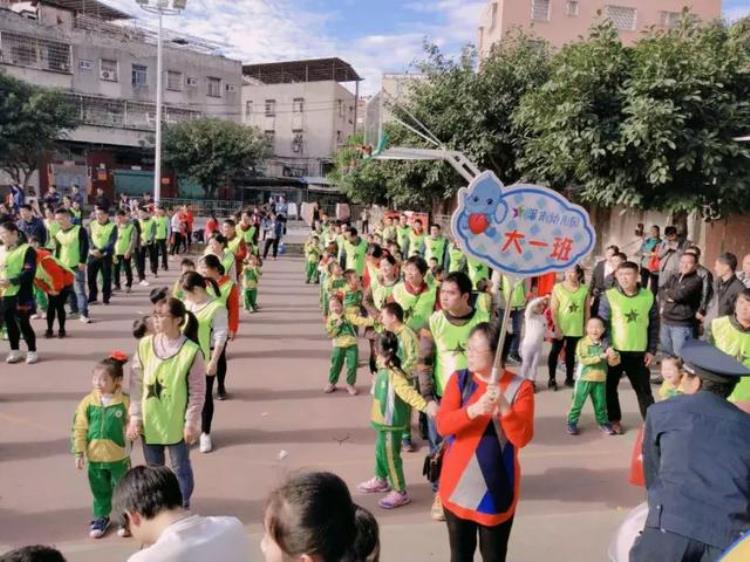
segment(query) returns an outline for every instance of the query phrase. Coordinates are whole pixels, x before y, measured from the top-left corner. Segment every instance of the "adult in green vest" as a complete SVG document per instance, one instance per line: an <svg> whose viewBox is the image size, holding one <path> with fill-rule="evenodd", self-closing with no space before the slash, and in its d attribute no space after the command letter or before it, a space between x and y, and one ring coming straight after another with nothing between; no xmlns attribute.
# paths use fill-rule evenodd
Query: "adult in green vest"
<svg viewBox="0 0 750 562"><path fill-rule="evenodd" d="M565 359L566 373L565 386L574 387L574 379L576 348L578 342L585 334L585 326L589 316L590 306L588 292L588 288L585 284L585 275L583 269L579 264L565 271L563 281L554 286L551 297L550 306L553 320L556 330L556 336L552 343L552 348L548 358L549 388L557 390L556 374L558 361L561 351L565 348Z"/></svg>
<svg viewBox="0 0 750 562"><path fill-rule="evenodd" d="M258 241L259 237L259 228L260 222L255 217L252 211L246 209L242 212L240 224L238 225L239 233L244 242L249 253L251 253L257 256L259 253Z"/></svg>
<svg viewBox="0 0 750 562"><path fill-rule="evenodd" d="M437 260L437 265L447 267L447 255L448 241L442 234L442 228L438 225L435 224L430 227L430 235L424 239L425 255L425 259L429 264L431 259Z"/></svg>
<svg viewBox="0 0 750 562"><path fill-rule="evenodd" d="M211 235L207 241L206 247L204 251L204 255L213 255L217 257L221 263L224 269L224 273L234 280L236 277L236 260L234 254L229 251L227 247L227 239L221 234L216 232Z"/></svg>
<svg viewBox="0 0 750 562"><path fill-rule="evenodd" d="M448 272L451 273L459 271L463 272L467 272L467 258L463 251L459 246L457 240L453 239L449 247L448 254Z"/></svg>
<svg viewBox="0 0 750 562"><path fill-rule="evenodd" d="M20 339L22 334L28 348L26 359L27 364L37 363L38 359L35 334L29 318L34 311L33 285L36 272L36 255L34 249L22 239L22 235L15 223L8 221L0 224L0 297L0 306L10 345L10 352L6 359L7 364L19 363L23 358L20 348Z"/></svg>
<svg viewBox="0 0 750 562"><path fill-rule="evenodd" d="M408 219L404 214L400 215L398 224L396 228L397 236L397 242L401 251L401 259L405 261L408 256L409 235L411 231L411 228L408 223Z"/></svg>
<svg viewBox="0 0 750 562"><path fill-rule="evenodd" d="M376 285L371 284L365 296L366 307L371 304L374 308L374 312L380 312L390 299L395 287L399 282L399 271L396 258L389 254L384 254L379 263L378 274L378 281Z"/></svg>
<svg viewBox="0 0 750 562"><path fill-rule="evenodd" d="M213 448L211 433L212 423L214 414L213 389L219 363L229 337L227 308L220 300L210 296L208 292L208 285L215 283L206 279L197 272L188 272L183 276L181 285L184 295L184 301L187 309L194 314L198 322L198 341L206 366L206 388L204 404L202 412L201 433L199 447L200 453L210 453Z"/></svg>
<svg viewBox="0 0 750 562"><path fill-rule="evenodd" d="M505 340L502 352L502 358L504 365L509 359L519 364L523 362L519 352L523 327L527 293L530 289L526 281L519 282L513 289L510 279L506 276L502 274L500 285L500 297L501 303L498 314L499 321L502 322L505 312L505 308L508 304L511 308L510 319L511 323ZM471 271L473 259L469 258L469 266Z"/></svg>
<svg viewBox="0 0 750 562"><path fill-rule="evenodd" d="M412 228L409 233L408 238L408 256L410 257L419 255L424 257L424 242L426 236L421 219L414 219Z"/></svg>
<svg viewBox="0 0 750 562"><path fill-rule="evenodd" d="M161 263L163 271L168 271L168 241L170 232L170 219L167 215L165 208L161 206L157 207L154 219L156 225L155 240L156 244L157 262L161 254Z"/></svg>
<svg viewBox="0 0 750 562"><path fill-rule="evenodd" d="M165 450L169 451L172 468L179 482L184 507L189 508L194 485L193 472L189 456L189 446L197 440L200 433L201 415L205 393L205 366L197 339L197 321L180 300L170 297L156 304L152 316L155 334L146 336L139 341L133 363L133 370L130 380L130 418L127 433L128 438L133 441L142 436L144 459L149 466L163 466L165 462Z"/></svg>
<svg viewBox="0 0 750 562"><path fill-rule="evenodd" d="M80 314L80 320L84 323L90 323L86 285L86 278L87 260L89 252L89 237L87 231L79 225L74 225L72 221L72 215L69 210L62 208L55 211L55 220L59 223L60 229L55 236L56 243L55 256L62 264L73 272L75 277L74 290L70 297L71 314Z"/></svg>
<svg viewBox="0 0 750 562"><path fill-rule="evenodd" d="M52 252L55 250L55 237L60 228L59 224L55 219L55 215L54 210L50 208L45 208L45 215L44 224L47 231L47 236L46 243L44 247Z"/></svg>
<svg viewBox="0 0 750 562"><path fill-rule="evenodd" d="M156 246L156 221L147 207L144 205L139 208L139 216L138 225L140 233L139 248L136 264L140 286L148 286L149 284L146 280L146 257L149 260L151 273L157 278L158 276L158 256Z"/></svg>
<svg viewBox="0 0 750 562"><path fill-rule="evenodd" d="M472 283L474 290L477 290L479 282L485 279L490 279L490 271L487 265L472 257L466 255L466 263L467 273Z"/></svg>
<svg viewBox="0 0 750 562"><path fill-rule="evenodd" d="M468 367L466 349L470 333L477 324L490 321L487 313L472 307L470 301L472 290L471 281L465 273L455 272L447 275L440 287L440 300L441 310L435 312L429 317L428 325L419 332L420 342L420 357L418 362L419 384L420 391L427 401L434 399L440 400L451 376L456 372ZM428 433L430 450L433 454L443 439L438 433L434 420L430 419L428 423ZM434 520L444 520L442 505L436 493L431 512ZM439 482L434 482L432 492L437 492Z"/></svg>
<svg viewBox="0 0 750 562"><path fill-rule="evenodd" d="M404 312L404 320L407 326L417 333L428 325L429 319L435 308L437 297L436 287L432 287L424 280L428 270L427 262L420 256L412 256L406 260L403 268L404 279L395 286L388 300L400 304Z"/></svg>
<svg viewBox="0 0 750 562"><path fill-rule="evenodd" d="M386 215L383 219L383 225L382 233L383 243L387 244L393 241L398 241L398 232L397 228L393 223L393 217Z"/></svg>
<svg viewBox="0 0 750 562"><path fill-rule="evenodd" d="M621 364L608 368L607 381L607 401L608 417L616 433L622 434L621 415L618 387L621 378L624 372L630 381L638 400L640 412L645 421L648 407L654 403L650 382L650 367L653 361L659 339L659 318L658 309L653 293L639 286L639 268L637 264L628 261L620 265L615 273L617 285L602 294L599 306L599 315L608 327L608 337L610 345L621 355Z"/></svg>
<svg viewBox="0 0 750 562"><path fill-rule="evenodd" d="M360 237L356 228L350 228L343 243L345 258L345 270L355 270L361 279L364 273L368 245L367 241Z"/></svg>
<svg viewBox="0 0 750 562"><path fill-rule="evenodd" d="M117 209L115 217L115 221L117 228L117 238L115 244L114 286L117 291L121 290L121 272L124 271L126 282L126 292L130 293L132 289L133 278L132 267L132 257L136 254L138 246L138 231L135 224L131 221L127 212L123 209Z"/></svg>
<svg viewBox="0 0 750 562"><path fill-rule="evenodd" d="M745 289L737 295L734 314L730 316L723 316L712 321L709 330L709 341L720 350L734 357L745 366L750 368L750 289ZM750 380L742 378L728 399L750 414Z"/></svg>
<svg viewBox="0 0 750 562"><path fill-rule="evenodd" d="M87 263L88 291L89 289L88 304L98 304L98 275L102 274L102 295L104 304L109 305L112 289L112 275L113 259L118 233L117 225L110 220L108 210L98 207L95 212L95 220L90 223L89 228L90 247Z"/></svg>

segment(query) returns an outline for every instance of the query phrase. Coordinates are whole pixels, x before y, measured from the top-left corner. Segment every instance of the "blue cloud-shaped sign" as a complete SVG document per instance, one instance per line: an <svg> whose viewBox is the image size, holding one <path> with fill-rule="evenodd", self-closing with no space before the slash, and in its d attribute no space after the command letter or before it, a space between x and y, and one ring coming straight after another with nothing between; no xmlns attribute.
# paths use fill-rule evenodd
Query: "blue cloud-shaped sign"
<svg viewBox="0 0 750 562"><path fill-rule="evenodd" d="M484 171L468 187L460 190L458 196L458 207L452 217L453 234L466 254L511 277L519 278L566 270L582 261L594 248L596 235L587 212L581 207L571 203L555 191L541 186L518 184L505 188L493 172Z"/></svg>

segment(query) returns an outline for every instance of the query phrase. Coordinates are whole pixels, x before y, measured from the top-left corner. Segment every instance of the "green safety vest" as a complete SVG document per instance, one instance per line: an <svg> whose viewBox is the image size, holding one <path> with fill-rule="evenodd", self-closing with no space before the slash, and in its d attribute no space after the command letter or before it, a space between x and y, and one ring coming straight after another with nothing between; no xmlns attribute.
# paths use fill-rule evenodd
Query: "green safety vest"
<svg viewBox="0 0 750 562"><path fill-rule="evenodd" d="M475 290L480 280L489 279L489 268L484 264L473 258L467 256L466 261L467 263L468 275Z"/></svg>
<svg viewBox="0 0 750 562"><path fill-rule="evenodd" d="M198 322L198 342L205 361L210 361L211 341L213 320L218 310L226 307L218 300L214 299L205 304L201 309L192 311Z"/></svg>
<svg viewBox="0 0 750 562"><path fill-rule="evenodd" d="M235 257L239 252L242 241L243 243L243 238L239 236L235 235L235 236L232 240L228 240L227 245L227 250Z"/></svg>
<svg viewBox="0 0 750 562"><path fill-rule="evenodd" d="M346 253L346 269L354 269L360 277L364 274L365 261L368 245L364 239L360 239L359 243L355 246L348 240L344 241L344 250Z"/></svg>
<svg viewBox="0 0 750 562"><path fill-rule="evenodd" d="M91 243L95 249L102 250L110 239L112 234L116 228L116 226L113 222L109 221L103 225L96 221L90 223L91 239Z"/></svg>
<svg viewBox="0 0 750 562"><path fill-rule="evenodd" d="M422 254L422 245L426 237L424 232L417 234L411 229L408 235L409 245L409 249L408 256L410 257Z"/></svg>
<svg viewBox="0 0 750 562"><path fill-rule="evenodd" d="M517 284L511 296L511 283L508 277L503 276L502 281L502 292L506 305L510 300L510 305L512 309L524 308L526 302L526 291L524 283L522 281Z"/></svg>
<svg viewBox="0 0 750 562"><path fill-rule="evenodd" d="M158 216L154 219L156 226L156 232L155 236L157 240L166 240L168 236L169 226L169 221L168 217L162 217Z"/></svg>
<svg viewBox="0 0 750 562"><path fill-rule="evenodd" d="M612 346L618 351L631 352L643 352L647 350L648 344L649 314L654 302L654 294L649 290L641 288L636 295L629 297L622 293L617 289L613 288L606 291L606 295L609 302L611 311L610 326L610 338Z"/></svg>
<svg viewBox="0 0 750 562"><path fill-rule="evenodd" d="M230 272L236 263L236 259L234 254L229 251L225 251L224 255L221 259L221 262L224 268L226 275L230 275Z"/></svg>
<svg viewBox="0 0 750 562"><path fill-rule="evenodd" d="M9 251L5 246L0 246L0 279L7 280L14 279L22 274L26 253L30 246L27 244L21 244L14 249ZM2 291L2 297L11 297L17 295L20 290L20 285L10 285Z"/></svg>
<svg viewBox="0 0 750 562"><path fill-rule="evenodd" d="M366 261L366 266L368 273L370 286L369 284L370 291L374 294L375 290L379 287L380 283L378 278L378 274L379 268L374 264Z"/></svg>
<svg viewBox="0 0 750 562"><path fill-rule="evenodd" d="M155 220L152 218L144 220L139 218L140 230L140 234L141 244L144 245L151 243L154 236L155 230Z"/></svg>
<svg viewBox="0 0 750 562"><path fill-rule="evenodd" d="M381 311L389 299L392 295L395 287L398 283L398 280L391 285L379 284L372 292L374 306Z"/></svg>
<svg viewBox="0 0 750 562"><path fill-rule="evenodd" d="M56 220L52 220L44 219L44 223L47 230L47 239L46 248L54 251L55 247L55 236L61 229L59 224Z"/></svg>
<svg viewBox="0 0 750 562"><path fill-rule="evenodd" d="M391 240L398 240L398 236L397 227L392 225L383 228L382 235L383 242L384 244Z"/></svg>
<svg viewBox="0 0 750 562"><path fill-rule="evenodd" d="M118 227L118 233L115 245L115 255L125 255L130 248L135 228L134 224L129 222L124 227Z"/></svg>
<svg viewBox="0 0 750 562"><path fill-rule="evenodd" d="M448 270L450 274L451 273L463 270L466 264L466 257L462 249L452 246L449 249L449 266Z"/></svg>
<svg viewBox="0 0 750 562"><path fill-rule="evenodd" d="M715 319L711 324L711 337L715 346L723 352L734 357L745 366L750 368L750 333L739 330L732 324L732 320L730 316L725 316ZM750 377L742 377L732 393L729 397L729 400L734 402L739 401L745 402L750 401Z"/></svg>
<svg viewBox="0 0 750 562"><path fill-rule="evenodd" d="M553 296L556 298L558 305L556 318L554 320L555 324L564 337L583 337L585 330L585 310L588 291L588 287L582 284L575 292L571 292L561 283L557 283L553 289Z"/></svg>
<svg viewBox="0 0 750 562"><path fill-rule="evenodd" d="M426 326L435 306L436 298L436 291L430 288L426 291L418 295L414 295L408 292L404 282L400 282L393 288L392 297L403 308L404 314L404 323L416 333Z"/></svg>
<svg viewBox="0 0 750 562"><path fill-rule="evenodd" d="M145 443L151 445L173 445L182 442L188 398L188 377L200 347L192 341L186 339L178 352L169 359L160 359L154 351L154 336L150 335L143 338L138 345L137 352L142 368L143 386L142 411Z"/></svg>
<svg viewBox="0 0 750 562"><path fill-rule="evenodd" d="M429 328L436 347L434 367L434 377L438 396L442 396L444 389L452 373L468 367L466 349L471 330L478 324L489 321L488 313L475 309L474 315L466 324L459 326L452 324L447 318L444 311L438 311L432 314L429 319Z"/></svg>
<svg viewBox="0 0 750 562"><path fill-rule="evenodd" d="M408 226L396 226L397 236L397 241L399 246L402 251L404 251L408 242L410 233L412 229Z"/></svg>
<svg viewBox="0 0 750 562"><path fill-rule="evenodd" d="M220 295L218 299L221 304L226 307L227 305L229 296L235 284L233 281L228 281L219 287L220 291Z"/></svg>
<svg viewBox="0 0 750 562"><path fill-rule="evenodd" d="M254 247L255 245L255 235L257 230L257 226L251 225L246 231L240 225L240 232L242 233L242 237L245 242L247 246Z"/></svg>
<svg viewBox="0 0 750 562"><path fill-rule="evenodd" d="M79 239L80 226L75 225L67 230L60 230L55 237L60 245L60 250L58 258L62 264L75 271L81 262Z"/></svg>
<svg viewBox="0 0 750 562"><path fill-rule="evenodd" d="M425 260L429 262L430 258L436 258L438 261L438 265L442 265L445 253L447 242L446 238L440 235L436 240L431 237L426 237L424 241L425 247Z"/></svg>

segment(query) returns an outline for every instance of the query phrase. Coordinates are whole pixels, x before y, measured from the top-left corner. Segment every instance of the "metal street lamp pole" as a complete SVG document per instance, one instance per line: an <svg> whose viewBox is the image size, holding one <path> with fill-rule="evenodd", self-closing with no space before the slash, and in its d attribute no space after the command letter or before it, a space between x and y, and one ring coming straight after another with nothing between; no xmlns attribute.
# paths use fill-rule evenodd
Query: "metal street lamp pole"
<svg viewBox="0 0 750 562"><path fill-rule="evenodd" d="M187 0L136 0L137 4L147 12L158 15L157 63L156 121L156 136L154 178L154 202L158 205L161 198L162 145L163 131L162 121L163 111L163 43L162 39L163 31L163 15L178 15L185 9Z"/></svg>

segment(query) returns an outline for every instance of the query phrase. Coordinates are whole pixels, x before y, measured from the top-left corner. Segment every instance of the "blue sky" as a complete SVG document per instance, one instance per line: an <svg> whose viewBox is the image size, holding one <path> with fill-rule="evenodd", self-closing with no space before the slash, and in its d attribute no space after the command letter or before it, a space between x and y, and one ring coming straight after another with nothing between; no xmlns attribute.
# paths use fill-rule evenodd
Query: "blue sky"
<svg viewBox="0 0 750 562"><path fill-rule="evenodd" d="M362 86L365 93L377 92L382 72L404 72L421 56L423 39L427 37L448 52L457 52L466 42L475 42L480 12L487 0L188 0L188 10L179 18L170 18L164 25L199 37L224 43L229 54L246 62L263 62L332 56L338 56L351 63L365 80ZM723 0L723 13L729 20L750 14L750 0ZM147 18L135 5L134 0L103 0L132 14Z"/></svg>

